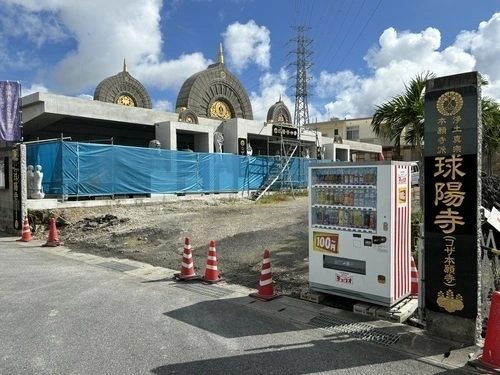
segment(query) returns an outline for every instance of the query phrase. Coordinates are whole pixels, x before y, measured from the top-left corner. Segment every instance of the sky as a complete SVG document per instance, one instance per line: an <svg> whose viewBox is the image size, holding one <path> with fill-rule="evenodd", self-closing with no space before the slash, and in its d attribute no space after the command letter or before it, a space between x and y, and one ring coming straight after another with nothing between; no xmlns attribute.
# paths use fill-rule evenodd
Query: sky
<svg viewBox="0 0 500 375"><path fill-rule="evenodd" d="M264 121L269 108L281 98L294 116L295 108L298 27L303 27L308 68L308 110L311 123L337 118L344 119L371 117L379 105L402 93L412 78L430 71L438 77L477 70L489 83L481 89L483 95L500 103L500 0L421 0L417 1L385 0L148 0L128 2L121 0L0 0L0 80L20 81L23 97L36 91L92 99L95 88L104 79L122 71L124 59L129 73L144 85L151 97L154 109L174 112L178 93L185 80L217 60L219 44L223 46L224 62L230 71L239 79L249 95L255 120Z"/></svg>

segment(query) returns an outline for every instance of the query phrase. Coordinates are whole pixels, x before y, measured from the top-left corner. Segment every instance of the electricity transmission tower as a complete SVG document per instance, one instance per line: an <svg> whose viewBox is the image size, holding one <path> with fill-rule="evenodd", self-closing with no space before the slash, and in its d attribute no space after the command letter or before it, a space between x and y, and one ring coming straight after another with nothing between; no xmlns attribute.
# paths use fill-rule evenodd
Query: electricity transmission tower
<svg viewBox="0 0 500 375"><path fill-rule="evenodd" d="M296 42L297 48L289 53L296 53L296 61L290 64L296 66L296 72L293 76L295 79L295 84L291 87L295 89L295 102L294 125L299 129L306 124L309 124L309 119L308 100L309 94L308 90L310 86L310 79L308 72L312 65L310 58L312 52L309 47L312 42L312 40L306 37L305 33L311 27L303 26L293 26L291 27L297 31L297 38L293 38L288 42Z"/></svg>

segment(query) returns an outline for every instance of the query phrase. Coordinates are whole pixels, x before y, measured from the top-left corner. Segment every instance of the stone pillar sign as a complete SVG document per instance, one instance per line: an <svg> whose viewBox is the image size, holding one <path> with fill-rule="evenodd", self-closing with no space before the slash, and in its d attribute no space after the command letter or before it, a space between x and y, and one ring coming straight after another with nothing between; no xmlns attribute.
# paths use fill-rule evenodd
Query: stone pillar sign
<svg viewBox="0 0 500 375"><path fill-rule="evenodd" d="M480 75L476 72L435 78L427 81L425 97L424 170L424 236L425 244L424 255L425 283L424 292L427 329L430 333L460 342L474 344L476 340L476 321L478 309L478 258L480 254L480 240L481 165L480 161L481 149L481 122Z"/></svg>

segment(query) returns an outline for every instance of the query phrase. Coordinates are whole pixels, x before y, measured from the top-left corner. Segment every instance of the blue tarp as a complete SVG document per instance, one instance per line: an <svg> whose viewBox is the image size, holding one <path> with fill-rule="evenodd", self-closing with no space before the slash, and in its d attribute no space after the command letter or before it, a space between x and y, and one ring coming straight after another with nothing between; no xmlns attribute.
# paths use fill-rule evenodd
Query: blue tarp
<svg viewBox="0 0 500 375"><path fill-rule="evenodd" d="M265 181L273 165L279 162L279 158L264 156L243 156L221 153L203 153L165 150L160 149L72 142L61 140L27 144L27 165L42 165L43 176L42 189L49 196L76 196L124 195L161 193L197 193L238 192L258 189ZM294 188L307 188L308 167L311 162L318 163L317 159L299 158L292 158L289 165L290 175L286 177L287 182L291 181Z"/></svg>

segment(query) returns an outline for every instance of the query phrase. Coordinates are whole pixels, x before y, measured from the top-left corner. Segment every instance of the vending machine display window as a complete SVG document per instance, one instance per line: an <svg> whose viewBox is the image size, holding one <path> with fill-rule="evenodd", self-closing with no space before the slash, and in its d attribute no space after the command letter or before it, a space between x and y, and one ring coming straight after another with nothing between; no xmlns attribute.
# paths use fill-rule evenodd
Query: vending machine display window
<svg viewBox="0 0 500 375"><path fill-rule="evenodd" d="M313 182L311 187L312 203L313 226L317 228L342 229L357 232L375 233L376 223L377 192L376 187L377 169L373 167L366 168L324 169L317 169L311 177Z"/></svg>

